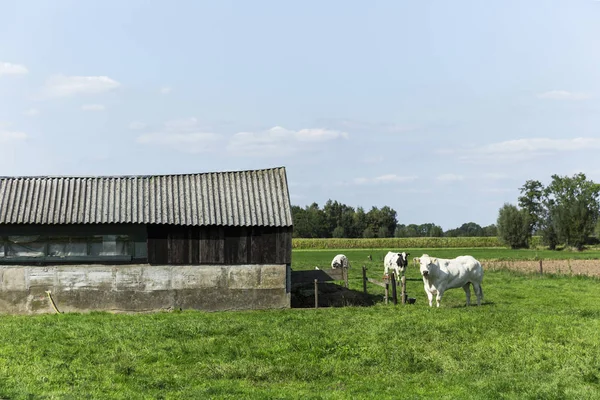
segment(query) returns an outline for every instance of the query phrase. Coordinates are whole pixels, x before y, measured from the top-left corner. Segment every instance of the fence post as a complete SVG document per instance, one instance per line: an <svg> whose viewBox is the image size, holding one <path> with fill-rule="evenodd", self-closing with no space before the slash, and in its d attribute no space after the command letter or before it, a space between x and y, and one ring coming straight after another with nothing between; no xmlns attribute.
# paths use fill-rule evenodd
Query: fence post
<svg viewBox="0 0 600 400"><path fill-rule="evenodd" d="M367 293L367 283L366 268L364 264L362 267L363 285L363 291L366 295Z"/></svg>
<svg viewBox="0 0 600 400"><path fill-rule="evenodd" d="M401 288L402 304L405 304L406 302L406 278L404 274L402 274L401 279Z"/></svg>
<svg viewBox="0 0 600 400"><path fill-rule="evenodd" d="M388 304L389 292L389 279L387 276L385 279L385 302L386 306Z"/></svg>
<svg viewBox="0 0 600 400"><path fill-rule="evenodd" d="M539 263L540 274L542 277L543 273L542 261L540 258Z"/></svg>
<svg viewBox="0 0 600 400"><path fill-rule="evenodd" d="M394 305L397 305L397 291L396 284L395 273L392 273L391 277L392 291L392 300Z"/></svg>
<svg viewBox="0 0 600 400"><path fill-rule="evenodd" d="M314 285L315 303L315 309L319 308L318 307L318 280L316 279L314 279Z"/></svg>
<svg viewBox="0 0 600 400"><path fill-rule="evenodd" d="M348 272L348 268L343 268L343 275L344 283L346 288L349 288Z"/></svg>

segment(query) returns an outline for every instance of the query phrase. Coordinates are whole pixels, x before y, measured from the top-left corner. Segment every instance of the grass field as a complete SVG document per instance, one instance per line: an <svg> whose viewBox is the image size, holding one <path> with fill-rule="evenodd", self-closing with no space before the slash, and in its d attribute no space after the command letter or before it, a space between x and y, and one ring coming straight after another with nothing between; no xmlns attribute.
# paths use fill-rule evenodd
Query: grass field
<svg viewBox="0 0 600 400"><path fill-rule="evenodd" d="M441 309L428 308L422 286L414 268L408 271L407 291L418 300L414 305L332 308L209 313L191 311L137 315L113 315L104 313L34 316L0 316L0 398L20 399L39 398L75 399L86 398L136 399L161 398L353 399L358 398L411 399L600 399L600 279L551 275L537 276L508 271L487 271L483 283L485 298L482 307L464 307L464 293L461 288L446 292ZM294 251L294 269L327 266L336 251ZM369 274L380 277L382 270L374 252ZM350 286L359 285L359 263L353 263ZM356 253L346 252L352 260L366 257L369 252ZM428 248L428 254L441 254Z"/></svg>

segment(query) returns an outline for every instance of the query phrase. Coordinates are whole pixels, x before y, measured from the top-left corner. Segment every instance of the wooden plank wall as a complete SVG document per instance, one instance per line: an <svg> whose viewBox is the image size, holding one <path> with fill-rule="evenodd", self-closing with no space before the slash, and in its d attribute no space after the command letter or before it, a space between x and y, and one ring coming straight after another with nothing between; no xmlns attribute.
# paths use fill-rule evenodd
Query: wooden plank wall
<svg viewBox="0 0 600 400"><path fill-rule="evenodd" d="M153 264L226 264L230 265L243 264L265 264L269 263L284 264L291 264L291 248L292 228L252 227L224 227L220 226L200 227L188 227L148 225L148 263Z"/></svg>

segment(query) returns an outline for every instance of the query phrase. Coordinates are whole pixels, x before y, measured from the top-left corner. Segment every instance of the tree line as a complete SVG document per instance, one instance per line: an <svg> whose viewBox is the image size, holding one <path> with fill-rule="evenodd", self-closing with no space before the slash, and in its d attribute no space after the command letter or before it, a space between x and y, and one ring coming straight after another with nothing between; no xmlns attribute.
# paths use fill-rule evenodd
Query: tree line
<svg viewBox="0 0 600 400"><path fill-rule="evenodd" d="M321 209L316 202L303 208L299 206L292 205L292 213L294 224L293 236L300 238L377 238L400 237L458 237L463 236L468 237L497 236L497 230L494 224L484 227L472 222L465 223L459 227L445 231L439 226L433 223L415 224L398 224L397 211L387 206L379 208L373 207L367 212L361 207L355 208L329 199Z"/></svg>
<svg viewBox="0 0 600 400"><path fill-rule="evenodd" d="M584 173L578 173L571 177L567 176L552 175L550 184L545 186L538 180L529 180L521 187L517 205L506 203L499 210L497 224L499 236L505 243L513 248L525 248L529 246L529 241L534 234L542 237L542 243L550 249L555 249L559 246L566 246L581 250L587 244L597 244L600 233L599 215L600 207L599 199L600 193L600 185L588 179Z"/></svg>

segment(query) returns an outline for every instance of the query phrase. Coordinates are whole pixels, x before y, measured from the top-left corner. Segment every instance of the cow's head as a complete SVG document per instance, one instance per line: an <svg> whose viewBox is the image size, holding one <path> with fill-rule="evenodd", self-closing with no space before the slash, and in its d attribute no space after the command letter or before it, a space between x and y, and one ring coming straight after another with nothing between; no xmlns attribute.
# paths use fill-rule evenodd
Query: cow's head
<svg viewBox="0 0 600 400"><path fill-rule="evenodd" d="M398 257L396 259L396 263L401 271L403 274L408 264L408 255L409 257L410 253L401 252L403 253L397 253Z"/></svg>
<svg viewBox="0 0 600 400"><path fill-rule="evenodd" d="M433 266L437 265L437 258L431 257L427 254L423 254L422 256L418 258L420 266L420 272L423 277L428 277L432 270Z"/></svg>

